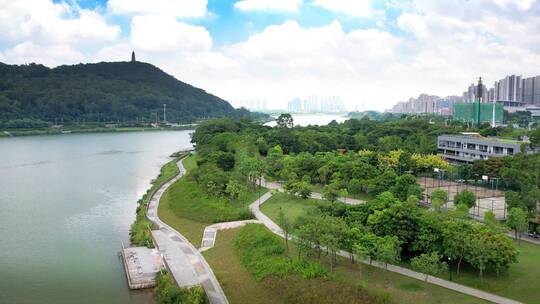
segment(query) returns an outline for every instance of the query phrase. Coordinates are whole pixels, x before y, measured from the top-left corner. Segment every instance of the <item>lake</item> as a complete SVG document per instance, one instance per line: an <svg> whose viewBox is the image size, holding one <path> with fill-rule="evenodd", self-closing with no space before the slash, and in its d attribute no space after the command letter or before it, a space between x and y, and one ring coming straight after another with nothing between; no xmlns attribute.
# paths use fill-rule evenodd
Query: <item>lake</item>
<svg viewBox="0 0 540 304"><path fill-rule="evenodd" d="M336 122L341 123L349 119L349 118L342 115L332 114L292 114L293 120L295 126L301 126L316 125L321 126L326 125L332 121L332 120L336 120ZM266 125L271 126L275 126L277 122L273 121L266 124Z"/></svg>
<svg viewBox="0 0 540 304"><path fill-rule="evenodd" d="M183 149L191 148L189 131L112 133L5 138L0 139L0 303L153 303L150 291L135 292L128 289L124 271L118 254L122 243L129 244L129 228L135 217L136 202L149 187L149 182L155 178L171 153Z"/></svg>

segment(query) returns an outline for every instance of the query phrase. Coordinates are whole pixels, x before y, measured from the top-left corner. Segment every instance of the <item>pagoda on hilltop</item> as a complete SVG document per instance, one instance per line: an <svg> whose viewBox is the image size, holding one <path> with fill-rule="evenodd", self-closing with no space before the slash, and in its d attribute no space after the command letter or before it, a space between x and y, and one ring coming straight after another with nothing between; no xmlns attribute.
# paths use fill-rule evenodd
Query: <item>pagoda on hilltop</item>
<svg viewBox="0 0 540 304"><path fill-rule="evenodd" d="M135 62L136 60L135 53L136 52L132 51L131 58L131 62Z"/></svg>

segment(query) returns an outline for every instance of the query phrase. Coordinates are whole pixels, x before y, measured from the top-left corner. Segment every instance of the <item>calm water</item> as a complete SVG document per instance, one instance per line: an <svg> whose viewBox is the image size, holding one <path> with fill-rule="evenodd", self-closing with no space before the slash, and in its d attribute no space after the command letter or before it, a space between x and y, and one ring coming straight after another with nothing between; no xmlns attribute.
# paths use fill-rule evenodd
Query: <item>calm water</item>
<svg viewBox="0 0 540 304"><path fill-rule="evenodd" d="M294 125L303 126L313 125L317 125L322 126L327 124L334 120L339 123L343 122L349 118L341 115L329 114L293 114L292 117L293 117ZM277 122L273 121L266 124L270 126L275 126Z"/></svg>
<svg viewBox="0 0 540 304"><path fill-rule="evenodd" d="M191 147L188 131L156 132L51 136L6 138L0 139L0 303L150 303L152 299L150 292L129 292L118 253L122 242L128 243L128 232L135 215L136 202L149 186L150 180L155 177L172 152Z"/></svg>

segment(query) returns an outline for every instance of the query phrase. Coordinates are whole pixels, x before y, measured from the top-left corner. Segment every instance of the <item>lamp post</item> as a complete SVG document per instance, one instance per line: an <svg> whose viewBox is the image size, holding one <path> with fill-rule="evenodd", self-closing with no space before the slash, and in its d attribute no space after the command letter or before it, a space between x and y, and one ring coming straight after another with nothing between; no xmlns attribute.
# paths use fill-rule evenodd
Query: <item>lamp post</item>
<svg viewBox="0 0 540 304"><path fill-rule="evenodd" d="M452 276L451 261L451 257L448 257L448 265L449 273L450 277L449 280L452 281Z"/></svg>

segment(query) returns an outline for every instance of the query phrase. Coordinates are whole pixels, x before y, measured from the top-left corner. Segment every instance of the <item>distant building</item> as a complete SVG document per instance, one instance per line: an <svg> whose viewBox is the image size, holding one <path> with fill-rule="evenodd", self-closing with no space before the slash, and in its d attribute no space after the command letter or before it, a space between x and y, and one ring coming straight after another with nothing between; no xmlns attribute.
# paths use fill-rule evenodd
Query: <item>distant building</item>
<svg viewBox="0 0 540 304"><path fill-rule="evenodd" d="M320 97L316 95L310 95L303 99L298 98L298 97L288 102L287 110L298 113L314 113L319 112L332 113L336 113L345 111L345 107L342 99L338 96Z"/></svg>
<svg viewBox="0 0 540 304"><path fill-rule="evenodd" d="M523 99L522 101L526 104L540 106L540 75L534 77L524 78L522 86L522 95Z"/></svg>
<svg viewBox="0 0 540 304"><path fill-rule="evenodd" d="M493 114L495 114L495 121L496 125L504 123L504 104L499 102L483 103L479 103L464 102L460 103L453 103L453 119L459 121L476 125L480 122L480 124L487 123L493 124Z"/></svg>
<svg viewBox="0 0 540 304"><path fill-rule="evenodd" d="M131 62L135 62L136 60L135 56L135 52L133 51L132 50L131 58Z"/></svg>
<svg viewBox="0 0 540 304"><path fill-rule="evenodd" d="M477 160L484 160L495 157L511 156L521 152L523 143L526 154L539 152L528 147L528 141L521 141L506 139L491 137L483 137L476 133L463 133L460 135L442 135L438 137L438 155L451 162L458 163L471 163Z"/></svg>

